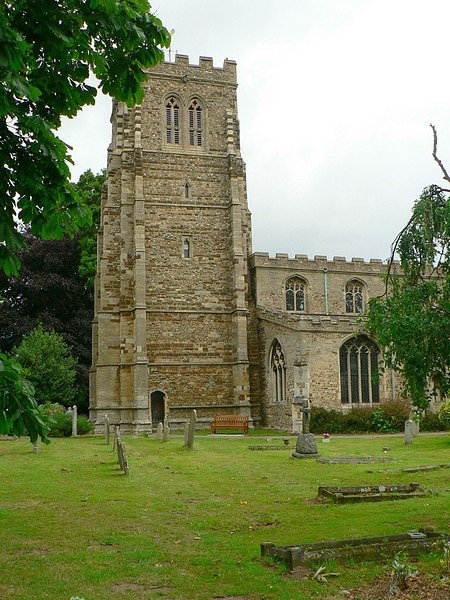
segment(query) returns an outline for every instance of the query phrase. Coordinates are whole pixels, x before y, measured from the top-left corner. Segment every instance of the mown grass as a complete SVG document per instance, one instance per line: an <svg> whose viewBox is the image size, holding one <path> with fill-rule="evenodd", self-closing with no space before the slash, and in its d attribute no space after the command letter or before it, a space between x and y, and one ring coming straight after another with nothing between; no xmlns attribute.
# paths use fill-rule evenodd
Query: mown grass
<svg viewBox="0 0 450 600"><path fill-rule="evenodd" d="M339 597L340 590L355 587L373 577L384 563L339 566L340 576L324 585L310 579L298 580L284 572L283 568L260 559L260 543L270 541L280 545L363 536L401 533L420 527L430 527L437 531L449 533L449 469L412 473L401 472L402 468L450 462L450 435L422 434L409 446L404 446L402 436L336 437L328 444L317 443L321 456L378 456L380 462L368 464L320 464L313 460L291 460L292 447L274 451L250 451L250 444L284 444L280 439L232 437L196 437L194 451L183 448L183 437L173 437L165 444L150 438L125 438L131 471L128 477L119 472L115 452L99 437L57 439L35 456L28 441L0 441L0 573L0 598L66 600L76 595L92 600L165 598L170 599L208 599L238 596L253 599L302 599ZM316 503L318 485L367 485L405 483L416 481L433 492L421 499L345 505ZM395 459L389 462L380 461L385 456Z"/></svg>

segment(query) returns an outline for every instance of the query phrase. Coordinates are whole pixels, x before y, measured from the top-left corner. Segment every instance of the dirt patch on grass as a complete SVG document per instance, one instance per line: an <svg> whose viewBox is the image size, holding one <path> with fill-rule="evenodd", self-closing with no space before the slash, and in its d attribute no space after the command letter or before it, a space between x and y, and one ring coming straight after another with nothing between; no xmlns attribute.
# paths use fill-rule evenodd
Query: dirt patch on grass
<svg viewBox="0 0 450 600"><path fill-rule="evenodd" d="M450 578L444 578L434 577L428 574L420 573L409 578L406 591L399 591L391 590L391 576L386 574L378 578L374 581L361 588L348 590L341 590L339 597L349 600L449 600L450 596ZM323 597L329 600L336 600L336 595Z"/></svg>

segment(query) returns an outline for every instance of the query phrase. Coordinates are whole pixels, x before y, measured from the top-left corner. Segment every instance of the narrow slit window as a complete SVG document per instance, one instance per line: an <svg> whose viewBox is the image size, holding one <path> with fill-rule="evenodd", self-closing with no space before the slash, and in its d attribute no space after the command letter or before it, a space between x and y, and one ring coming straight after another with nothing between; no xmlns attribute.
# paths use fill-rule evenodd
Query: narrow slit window
<svg viewBox="0 0 450 600"><path fill-rule="evenodd" d="M184 238L183 243L182 254L183 252L183 258L190 258L191 256L191 244L189 239L188 238Z"/></svg>

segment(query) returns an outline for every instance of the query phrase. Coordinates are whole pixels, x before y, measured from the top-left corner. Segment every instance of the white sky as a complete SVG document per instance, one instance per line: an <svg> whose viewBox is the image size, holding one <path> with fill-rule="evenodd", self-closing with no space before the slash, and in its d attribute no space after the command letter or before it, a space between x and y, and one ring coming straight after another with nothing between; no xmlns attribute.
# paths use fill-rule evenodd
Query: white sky
<svg viewBox="0 0 450 600"><path fill-rule="evenodd" d="M200 56L212 56L215 66L222 66L225 57L238 62L238 96L242 155L247 166L248 200L253 222L253 251L296 254L375 258L388 258L392 240L409 218L413 203L426 185L444 183L439 168L433 160L431 122L439 129L438 156L450 167L450 111L449 42L450 4L449 0L286 0L274 3L267 0L154 0L152 7L168 29L175 29L171 53L187 54L194 65ZM96 173L106 166L106 149L110 139L110 100L101 97L95 108L89 108L63 126L61 137L74 148L74 179L89 168Z"/></svg>

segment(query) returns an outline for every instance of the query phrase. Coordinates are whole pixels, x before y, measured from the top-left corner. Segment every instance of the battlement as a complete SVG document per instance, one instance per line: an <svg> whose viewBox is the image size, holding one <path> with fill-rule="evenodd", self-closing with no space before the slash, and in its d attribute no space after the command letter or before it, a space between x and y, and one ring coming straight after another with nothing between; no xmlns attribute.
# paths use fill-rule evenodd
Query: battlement
<svg viewBox="0 0 450 600"><path fill-rule="evenodd" d="M275 257L270 257L269 253L263 252L255 252L250 256L249 260L251 268L288 268L312 270L328 270L332 271L359 270L373 272L386 270L387 265L387 261L372 258L368 262L359 257L353 257L350 261L342 256L334 256L330 261L326 255L315 255L312 259L305 254L297 254L291 259L287 253L276 253ZM399 265L399 261L394 261L394 265Z"/></svg>
<svg viewBox="0 0 450 600"><path fill-rule="evenodd" d="M150 74L161 74L172 76L178 76L182 78L186 81L190 79L210 79L237 85L236 62L227 58L223 62L223 67L215 67L213 58L209 57L201 56L199 58L198 64L191 63L188 55L181 54L176 54L174 61L167 61L152 68Z"/></svg>

